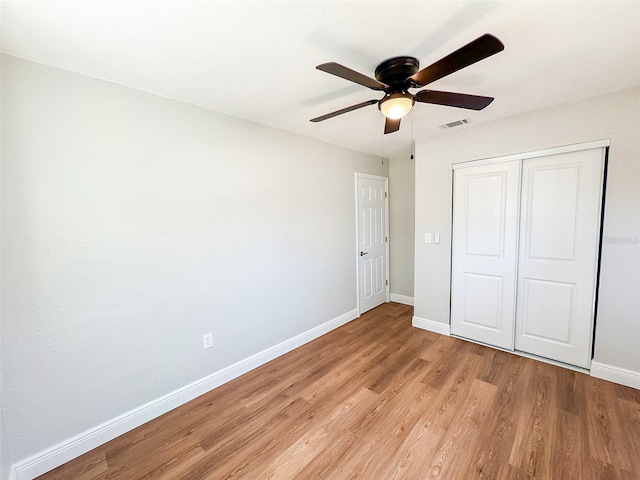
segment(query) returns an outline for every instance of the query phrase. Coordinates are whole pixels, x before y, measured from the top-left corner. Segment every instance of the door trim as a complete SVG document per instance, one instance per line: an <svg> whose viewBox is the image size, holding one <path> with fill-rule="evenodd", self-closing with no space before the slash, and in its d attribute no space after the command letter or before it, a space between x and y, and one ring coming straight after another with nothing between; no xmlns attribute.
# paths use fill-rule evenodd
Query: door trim
<svg viewBox="0 0 640 480"><path fill-rule="evenodd" d="M453 163L452 168L455 169L490 164L515 160L522 160L536 157L553 155L563 153L600 148L605 148L610 146L610 139L603 139L601 140L567 145L555 147L534 151L494 157L487 157L480 159L470 160Z"/></svg>
<svg viewBox="0 0 640 480"><path fill-rule="evenodd" d="M384 207L385 211L385 235L387 240L385 243L385 267L386 271L385 292L385 300L388 304L390 300L389 268L389 198L388 177L381 176L363 173L355 172L354 180L355 220L355 246L354 255L356 260L355 264L356 274L356 307L359 318L360 314L360 302L359 300L360 294L359 255L359 222L358 199L358 179L361 178L367 179L380 180L385 182L385 203Z"/></svg>

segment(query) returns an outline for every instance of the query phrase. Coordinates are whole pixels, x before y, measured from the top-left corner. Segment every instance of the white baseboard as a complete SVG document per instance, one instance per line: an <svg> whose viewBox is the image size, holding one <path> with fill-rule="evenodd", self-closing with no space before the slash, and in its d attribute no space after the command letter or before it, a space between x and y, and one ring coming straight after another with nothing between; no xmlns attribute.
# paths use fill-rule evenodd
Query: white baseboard
<svg viewBox="0 0 640 480"><path fill-rule="evenodd" d="M414 304L414 297L411 297L403 295L391 293L390 296L390 301L407 305L413 306Z"/></svg>
<svg viewBox="0 0 640 480"><path fill-rule="evenodd" d="M640 389L640 372L630 370L610 365L592 361L590 370L591 376L637 389Z"/></svg>
<svg viewBox="0 0 640 480"><path fill-rule="evenodd" d="M412 326L444 335L450 336L450 325L435 321L413 316L412 322Z"/></svg>
<svg viewBox="0 0 640 480"><path fill-rule="evenodd" d="M358 310L354 309L327 322L269 348L194 382L134 409L104 423L57 444L14 465L15 473L15 480L31 480L121 435L242 375L351 321L359 317Z"/></svg>

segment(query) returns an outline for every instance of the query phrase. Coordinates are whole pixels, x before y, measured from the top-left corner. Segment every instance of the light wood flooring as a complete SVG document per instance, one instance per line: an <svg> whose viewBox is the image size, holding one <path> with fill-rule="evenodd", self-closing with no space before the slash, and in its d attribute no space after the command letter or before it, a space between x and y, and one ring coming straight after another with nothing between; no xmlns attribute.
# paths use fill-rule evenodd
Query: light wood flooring
<svg viewBox="0 0 640 480"><path fill-rule="evenodd" d="M355 479L374 480L403 478L412 480L437 478L458 480L475 479L640 479L640 391L526 358L411 327L412 307L391 303L370 311L356 320L130 432L39 478L48 480L135 479Z"/></svg>

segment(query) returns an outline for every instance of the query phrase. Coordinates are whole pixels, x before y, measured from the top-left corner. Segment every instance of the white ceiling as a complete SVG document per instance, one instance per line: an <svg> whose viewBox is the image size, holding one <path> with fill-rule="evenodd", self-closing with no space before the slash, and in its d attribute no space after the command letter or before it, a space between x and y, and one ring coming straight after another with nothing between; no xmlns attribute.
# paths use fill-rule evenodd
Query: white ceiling
<svg viewBox="0 0 640 480"><path fill-rule="evenodd" d="M210 1L56 1L2 2L2 52L132 87L368 153L386 156L407 148L414 139L445 133L436 126L463 118L480 123L640 85L640 1L489 2L307 1L280 2ZM485 33L495 34L505 45L504 51L431 84L427 88L497 97L491 105L481 112L424 104L417 105L396 134L382 135L384 118L374 105L319 123L309 123L309 119L366 100L380 98L382 94L314 69L316 65L333 60L372 77L377 64L390 56L407 55L418 57L423 68Z"/></svg>

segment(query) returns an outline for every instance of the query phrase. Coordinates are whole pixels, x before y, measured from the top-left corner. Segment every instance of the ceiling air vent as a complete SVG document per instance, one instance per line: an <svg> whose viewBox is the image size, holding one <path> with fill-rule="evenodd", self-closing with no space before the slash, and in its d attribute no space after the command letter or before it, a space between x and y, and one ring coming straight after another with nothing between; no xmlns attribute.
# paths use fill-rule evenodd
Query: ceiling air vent
<svg viewBox="0 0 640 480"><path fill-rule="evenodd" d="M440 129L446 130L452 128L470 123L470 119L463 119L440 125L439 126Z"/></svg>

